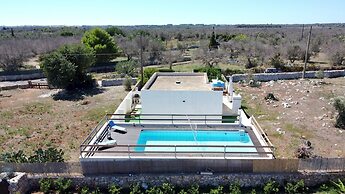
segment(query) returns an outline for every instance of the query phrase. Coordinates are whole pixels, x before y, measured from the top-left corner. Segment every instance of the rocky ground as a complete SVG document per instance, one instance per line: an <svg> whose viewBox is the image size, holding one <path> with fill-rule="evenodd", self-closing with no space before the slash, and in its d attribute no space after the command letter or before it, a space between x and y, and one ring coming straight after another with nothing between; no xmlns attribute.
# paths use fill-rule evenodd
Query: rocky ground
<svg viewBox="0 0 345 194"><path fill-rule="evenodd" d="M294 153L301 143L308 139L312 144L314 155L325 157L345 157L345 131L334 127L335 119L337 114L333 106L334 97L345 96L345 78L334 78L336 79L312 80L295 80L273 81L262 83L260 87L250 87L245 84L236 84L235 89L244 97L244 107L247 112L254 115L266 132L276 148L276 156L279 158L290 158L294 157ZM265 99L268 93L271 93L279 100Z"/></svg>

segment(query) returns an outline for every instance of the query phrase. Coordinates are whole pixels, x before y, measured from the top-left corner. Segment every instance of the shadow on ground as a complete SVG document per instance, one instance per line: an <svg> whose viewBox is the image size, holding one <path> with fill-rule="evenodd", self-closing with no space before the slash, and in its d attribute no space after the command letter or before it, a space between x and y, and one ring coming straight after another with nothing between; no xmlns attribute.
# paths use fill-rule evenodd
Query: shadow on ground
<svg viewBox="0 0 345 194"><path fill-rule="evenodd" d="M85 99L85 97L90 96L92 96L100 94L104 92L104 90L105 89L101 88L96 87L98 88L79 89L73 90L64 90L60 91L52 96L52 97L54 100L71 101L77 101Z"/></svg>

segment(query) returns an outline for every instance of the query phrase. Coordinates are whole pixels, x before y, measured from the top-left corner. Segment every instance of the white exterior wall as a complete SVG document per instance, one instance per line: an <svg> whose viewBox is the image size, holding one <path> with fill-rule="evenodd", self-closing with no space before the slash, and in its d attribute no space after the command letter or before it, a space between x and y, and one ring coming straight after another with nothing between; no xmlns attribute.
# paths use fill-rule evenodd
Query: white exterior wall
<svg viewBox="0 0 345 194"><path fill-rule="evenodd" d="M189 115L198 114L202 115L217 114L222 115L222 91L170 91L148 90L141 90L142 114L178 114ZM219 119L222 117L217 117L215 118ZM196 118L195 116L190 118ZM204 118L203 116L199 118Z"/></svg>
<svg viewBox="0 0 345 194"><path fill-rule="evenodd" d="M142 105L142 113L145 114L222 114L222 91L165 91L147 90L143 90L141 95Z"/></svg>

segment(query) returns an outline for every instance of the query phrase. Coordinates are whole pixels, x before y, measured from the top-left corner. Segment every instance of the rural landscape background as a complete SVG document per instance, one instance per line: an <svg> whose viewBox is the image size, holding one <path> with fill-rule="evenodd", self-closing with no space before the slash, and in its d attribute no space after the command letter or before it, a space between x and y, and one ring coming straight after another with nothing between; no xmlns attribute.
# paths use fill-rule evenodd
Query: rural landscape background
<svg viewBox="0 0 345 194"><path fill-rule="evenodd" d="M9 16L0 18L0 162L16 163L79 162L80 144L106 114L113 113L131 89L142 86L155 72L206 72L210 78L228 78L235 74L246 74L245 80L234 83L234 90L242 96L242 108L249 115L254 115L275 147L274 154L277 159L345 158L345 77L327 78L324 71L335 70L345 70L345 21L340 8L343 2L332 1L326 5L320 1L309 1L278 4L271 1L261 3L222 1L213 4L209 1L171 2L164 2L152 0L146 3L138 1L125 2L121 4L105 1L102 8L96 3L85 1L84 7L80 8L81 1L48 4L38 0L34 11L27 11L33 6L19 0L16 4L4 3L4 15ZM315 71L315 79L282 80L265 82L256 81L254 74L260 73L299 72L305 71ZM345 192L343 183L339 178L339 182L319 185L312 191L316 193L337 193ZM122 82L116 86L102 87L101 82L107 80L116 80ZM240 186L234 183L227 191L234 194ZM296 180L294 190L300 194L302 186ZM36 74L43 75L39 78L27 79L23 77ZM212 193L222 193L223 188L217 187ZM195 188L191 187L188 193L198 193ZM40 186L54 183L44 180ZM273 188L274 181L267 184ZM113 194L119 189L115 185ZM14 81L5 79L16 77ZM67 184L63 179L60 184ZM168 190L172 185L165 185Z"/></svg>
<svg viewBox="0 0 345 194"><path fill-rule="evenodd" d="M111 66L110 72L90 73L95 80L121 78L126 76L139 77L140 37L142 40L144 65L147 72L168 69L191 72L195 69L206 67L219 68L225 76L237 73L256 73L263 72L268 68L276 68L282 71L302 71L310 25L168 25L164 26L99 26L109 34L117 48L113 58L105 62L94 63L94 67ZM319 146L315 146L318 156L344 157L344 148L342 131L334 128L335 111L331 104L333 98L344 94L344 82L339 78L325 81L326 85L313 80L309 82L291 81L283 81L277 84L267 85L252 89L236 85L248 104L248 112L267 122L262 122L277 148L278 157L293 157L294 150L299 146L301 136L306 136ZM2 117L1 128L4 134L1 139L4 152L19 148L30 151L38 146L54 145L65 149L67 159L78 160L78 144L76 140L86 136L90 130L104 114L113 112L126 94L122 87L105 88L97 95L85 96L83 100L55 100L49 97L51 90L19 90L3 91L2 94L13 96L1 100L1 113ZM25 27L3 27L0 32L2 52L0 56L2 72L12 74L18 71L40 69L40 58L66 44L80 44L84 33L95 28L91 26L75 27L54 27L29 26ZM344 69L345 50L344 46L345 24L318 24L313 26L307 70L323 71L330 69ZM297 103L290 109L279 109L280 105L274 109L265 103L264 94L272 92L279 98ZM209 45L213 35L218 45L216 49L210 50ZM279 128L288 132L285 136L277 133ZM87 105L82 105L86 100ZM281 87L285 84L286 88Z"/></svg>

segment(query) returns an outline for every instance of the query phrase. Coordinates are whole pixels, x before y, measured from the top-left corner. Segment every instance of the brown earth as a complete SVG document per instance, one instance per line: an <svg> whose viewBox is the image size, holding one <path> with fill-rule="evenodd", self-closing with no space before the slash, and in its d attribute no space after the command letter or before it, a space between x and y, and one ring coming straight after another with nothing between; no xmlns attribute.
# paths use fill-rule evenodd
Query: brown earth
<svg viewBox="0 0 345 194"><path fill-rule="evenodd" d="M294 152L305 138L311 141L315 154L324 157L345 157L345 131L334 127L336 112L332 105L333 97L345 96L345 78L338 78L334 79L325 79L323 84L318 80L298 80L271 82L263 83L258 89L238 84L234 84L236 89L244 98L244 105L248 114L254 114L276 147L276 156L280 158L294 158ZM57 93L57 90L39 89L19 89L0 92L0 153L22 149L29 154L34 150L40 147L55 146L64 150L66 161L77 161L79 154L79 146L105 113L113 113L126 94L122 86L106 88L102 91L96 91L68 100L54 100L49 94ZM276 102L267 102L264 98L270 91L280 100ZM288 103L292 108L283 108L282 102ZM85 98L80 100L81 96Z"/></svg>
<svg viewBox="0 0 345 194"><path fill-rule="evenodd" d="M341 96L345 96L345 78L335 78L337 79L311 80L289 80L283 81L262 83L261 87L256 88L247 86L242 84L236 84L235 88L244 98L244 104L248 113L255 116L268 135L270 139L276 148L276 156L279 158L293 158L295 151L303 141L309 140L314 148L314 154L324 157L345 157L345 131L334 127L334 125L337 114L332 104L335 97ZM265 96L269 93L273 93L280 101L266 101ZM284 102L291 106L290 108L284 108L283 104Z"/></svg>
<svg viewBox="0 0 345 194"><path fill-rule="evenodd" d="M126 94L122 86L110 87L103 90L95 90L72 96L67 96L71 99L58 98L61 100L55 100L49 95L58 92L58 90L40 89L21 89L2 91L0 93L0 146L1 144L0 154L5 152L23 150L29 155L36 149L42 147L55 146L65 151L65 159L68 161L77 161L79 156L79 146L82 142L105 114L114 112ZM66 97L66 95L61 96Z"/></svg>

